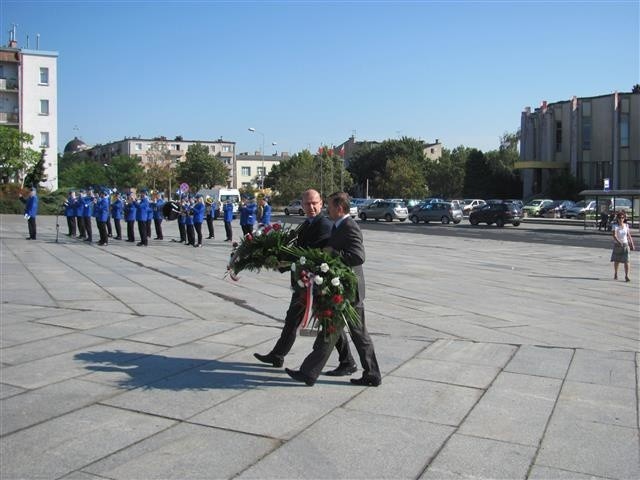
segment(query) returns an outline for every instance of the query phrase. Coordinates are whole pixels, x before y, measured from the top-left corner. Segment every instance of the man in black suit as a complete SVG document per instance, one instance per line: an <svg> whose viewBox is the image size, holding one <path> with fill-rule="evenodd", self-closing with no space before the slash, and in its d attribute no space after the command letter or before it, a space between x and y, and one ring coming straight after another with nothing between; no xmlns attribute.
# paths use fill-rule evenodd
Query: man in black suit
<svg viewBox="0 0 640 480"><path fill-rule="evenodd" d="M349 215L350 203L348 195L342 191L330 195L328 202L329 215L335 222L327 247L332 253L339 255L346 265L350 266L358 278L358 289L355 306L359 319L359 325L349 327L351 338L358 352L363 369L363 376L358 379L351 379L351 383L363 386L378 386L381 382L381 375L375 353L373 343L366 328L364 310L365 285L363 267L365 259L365 253L362 234L358 225ZM299 370L284 369L294 379L305 383L309 386L313 385L330 356L334 344L323 335L319 334L313 346L313 350L304 360ZM345 338L343 329L336 342L336 348L341 348Z"/></svg>
<svg viewBox="0 0 640 480"><path fill-rule="evenodd" d="M311 189L304 192L302 196L302 206L306 214L306 221L298 228L297 246L304 248L324 248L329 240L333 226L332 222L321 213L322 205L322 199L316 190ZM285 357L291 349L296 339L296 332L304 313L305 307L301 301L296 275L292 272L291 277L291 283L293 290L289 308L286 314L284 325L279 339L271 352L265 355L254 353L255 358L264 363L271 364L275 367L282 367ZM342 337L336 345L339 356L339 366L334 370L325 373L334 376L350 375L358 369L350 352L346 336L342 332Z"/></svg>

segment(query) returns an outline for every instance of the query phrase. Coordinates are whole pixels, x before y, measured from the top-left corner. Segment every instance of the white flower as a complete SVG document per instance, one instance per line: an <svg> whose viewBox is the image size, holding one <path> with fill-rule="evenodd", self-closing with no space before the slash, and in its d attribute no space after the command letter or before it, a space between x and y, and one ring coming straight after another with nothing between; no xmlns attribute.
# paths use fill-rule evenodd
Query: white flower
<svg viewBox="0 0 640 480"><path fill-rule="evenodd" d="M292 272L295 272L296 270L296 266L295 262L292 262L290 268Z"/></svg>
<svg viewBox="0 0 640 480"><path fill-rule="evenodd" d="M332 277L331 284L336 287L340 285L340 278L338 277L334 277L333 279Z"/></svg>
<svg viewBox="0 0 640 480"><path fill-rule="evenodd" d="M306 258L303 256L301 256L299 260L300 265L305 265L306 261Z"/></svg>
<svg viewBox="0 0 640 480"><path fill-rule="evenodd" d="M323 263L320 265L320 269L323 273L327 273L329 271L329 267L327 263Z"/></svg>
<svg viewBox="0 0 640 480"><path fill-rule="evenodd" d="M297 282L300 287L303 288L305 287L305 285L303 281L302 280L298 280Z"/></svg>
<svg viewBox="0 0 640 480"><path fill-rule="evenodd" d="M322 284L324 280L322 276L317 275L317 276L314 277L314 282L316 285L320 285Z"/></svg>
<svg viewBox="0 0 640 480"><path fill-rule="evenodd" d="M253 235L256 237L257 237L263 234L262 230L256 230Z"/></svg>
<svg viewBox="0 0 640 480"><path fill-rule="evenodd" d="M329 289L328 288L324 288L323 290L322 288L322 294L324 295L328 295L329 291Z"/></svg>

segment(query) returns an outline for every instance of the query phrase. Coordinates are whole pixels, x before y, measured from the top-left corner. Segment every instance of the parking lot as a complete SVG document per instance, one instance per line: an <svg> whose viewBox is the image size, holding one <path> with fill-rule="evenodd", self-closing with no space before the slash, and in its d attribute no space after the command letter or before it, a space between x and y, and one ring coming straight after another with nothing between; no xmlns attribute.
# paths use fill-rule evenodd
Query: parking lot
<svg viewBox="0 0 640 480"><path fill-rule="evenodd" d="M55 217L38 217L38 241L25 241L26 224L21 216L0 216L2 340L0 374L1 478L131 479L146 478L593 478L624 479L640 477L639 390L638 252L632 254L632 283L612 280L609 235L557 225L527 225L502 228L380 222L362 222L366 251L367 319L384 377L379 388L355 387L345 378L321 377L312 389L294 382L281 370L256 363L253 352L267 353L278 336L290 294L288 276L272 272L243 273L237 283L223 277L231 246L216 239L197 249L168 241L151 241L148 248L113 241L105 248L68 239L62 230L56 243ZM311 348L313 337L299 337L284 366L296 369ZM177 236L176 224L166 223L165 238Z"/></svg>

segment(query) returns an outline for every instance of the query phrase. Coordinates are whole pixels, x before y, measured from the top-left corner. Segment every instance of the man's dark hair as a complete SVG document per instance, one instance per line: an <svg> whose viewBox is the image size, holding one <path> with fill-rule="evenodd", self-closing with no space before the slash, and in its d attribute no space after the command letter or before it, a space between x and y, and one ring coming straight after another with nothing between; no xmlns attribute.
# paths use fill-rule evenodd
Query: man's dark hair
<svg viewBox="0 0 640 480"><path fill-rule="evenodd" d="M335 192L330 195L328 200L336 207L341 207L345 213L349 213L350 209L350 198L348 194L344 192Z"/></svg>

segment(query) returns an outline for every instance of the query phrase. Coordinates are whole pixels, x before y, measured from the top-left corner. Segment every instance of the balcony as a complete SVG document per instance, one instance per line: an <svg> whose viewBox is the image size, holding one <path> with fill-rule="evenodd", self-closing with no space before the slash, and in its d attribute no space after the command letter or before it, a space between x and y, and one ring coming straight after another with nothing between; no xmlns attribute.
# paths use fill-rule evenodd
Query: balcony
<svg viewBox="0 0 640 480"><path fill-rule="evenodd" d="M0 124L5 125L18 125L19 123L19 115L16 113L0 112Z"/></svg>
<svg viewBox="0 0 640 480"><path fill-rule="evenodd" d="M17 91L18 89L18 83L16 79L14 79L0 78L0 91Z"/></svg>

